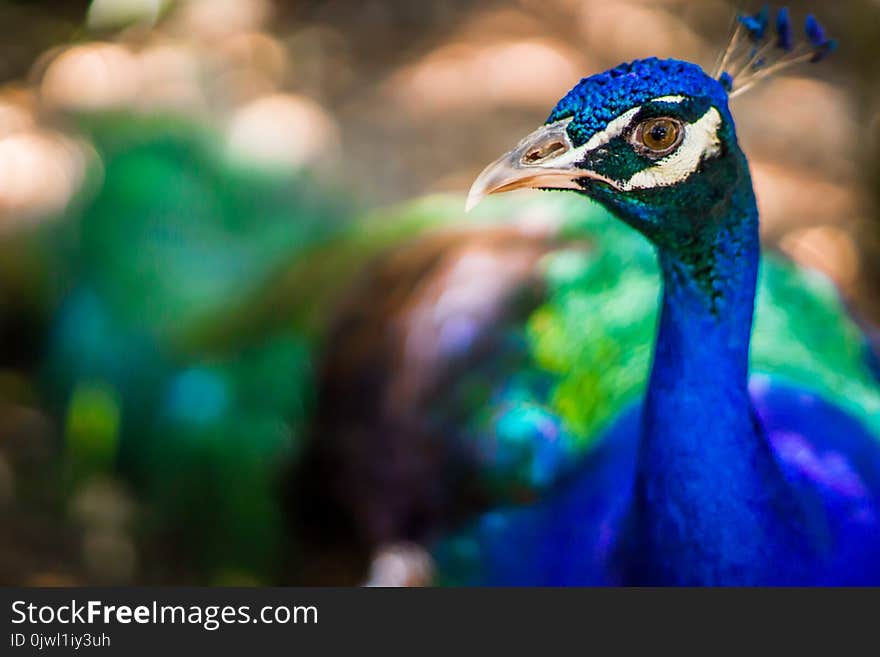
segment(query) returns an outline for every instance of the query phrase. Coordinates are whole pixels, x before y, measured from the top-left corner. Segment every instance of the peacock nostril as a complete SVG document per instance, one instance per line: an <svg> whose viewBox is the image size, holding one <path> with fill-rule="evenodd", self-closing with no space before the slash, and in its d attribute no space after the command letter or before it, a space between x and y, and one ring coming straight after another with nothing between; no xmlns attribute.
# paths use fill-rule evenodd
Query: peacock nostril
<svg viewBox="0 0 880 657"><path fill-rule="evenodd" d="M534 164L553 156L561 153L567 150L567 146L560 141L554 141L549 144L536 147L527 152L522 158L522 164Z"/></svg>

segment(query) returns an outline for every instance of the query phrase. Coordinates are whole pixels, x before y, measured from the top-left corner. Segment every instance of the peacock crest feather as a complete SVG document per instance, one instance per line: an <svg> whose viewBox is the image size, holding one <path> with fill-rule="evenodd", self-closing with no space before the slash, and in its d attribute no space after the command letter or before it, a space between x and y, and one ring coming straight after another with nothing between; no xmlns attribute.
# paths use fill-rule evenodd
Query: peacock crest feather
<svg viewBox="0 0 880 657"><path fill-rule="evenodd" d="M796 42L791 16L787 8L779 8L772 26L769 6L765 4L760 11L752 15L742 14L737 16L734 29L728 46L722 54L712 76L718 79L733 98L745 92L762 80L798 64L821 62L838 47L836 40L828 38L825 29L813 15L808 15L804 24L805 39Z"/></svg>

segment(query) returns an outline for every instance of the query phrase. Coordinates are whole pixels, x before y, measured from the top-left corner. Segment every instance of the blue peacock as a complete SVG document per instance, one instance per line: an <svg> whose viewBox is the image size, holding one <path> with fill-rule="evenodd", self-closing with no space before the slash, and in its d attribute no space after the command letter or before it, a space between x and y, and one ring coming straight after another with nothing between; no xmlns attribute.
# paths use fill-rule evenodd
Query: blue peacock
<svg viewBox="0 0 880 657"><path fill-rule="evenodd" d="M582 80L558 103L546 123L480 174L467 201L471 208L489 194L526 188L575 191L577 196L483 206L475 217L489 222L512 215L552 215L552 231L493 226L436 236L392 252L368 271L331 333L316 421L318 436L311 472L332 473L329 500L350 517L350 537L371 549L403 539L430 544L440 583L504 585L803 585L880 583L880 390L864 357L864 340L826 279L769 256L761 258L756 204L747 159L739 146L728 101L760 80L795 63L820 61L836 47L813 16L806 20L806 41L796 44L788 11L778 11L772 28L768 9L742 17L714 76L682 60L640 60ZM364 312L362 299L378 300L383 312ZM435 199L426 213L444 214Z"/></svg>

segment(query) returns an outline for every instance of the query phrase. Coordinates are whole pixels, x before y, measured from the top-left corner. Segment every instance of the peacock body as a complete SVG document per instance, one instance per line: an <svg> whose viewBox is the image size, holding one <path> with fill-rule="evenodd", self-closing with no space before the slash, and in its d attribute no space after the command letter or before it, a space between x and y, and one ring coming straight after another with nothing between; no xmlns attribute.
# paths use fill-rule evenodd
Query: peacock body
<svg viewBox="0 0 880 657"><path fill-rule="evenodd" d="M718 80L691 64L645 59L581 81L556 107L545 126L526 138L513 152L487 168L471 191L477 199L485 193L527 187L576 189L598 201L655 244L663 285L651 371L643 398L634 410L620 414L590 457L557 492L543 502L543 512L529 509L514 517L496 516L480 545L523 546L512 559L503 554L480 570L491 580L591 584L853 584L879 581L880 545L876 499L880 450L872 432L843 408L771 377L749 377L749 358L759 259L758 213L746 159L738 145L727 98L762 76L759 51L795 52L787 11L777 14L776 35L767 42L767 11L740 21L753 44L745 68L732 76L723 59ZM776 67L800 60L818 61L834 47L813 18L807 19L808 53L783 55Z"/></svg>
<svg viewBox="0 0 880 657"><path fill-rule="evenodd" d="M814 19L807 20L808 47L794 48L788 14L782 11L770 38L767 12L741 19L733 49L746 43L745 66L726 56L717 77L690 63L649 59L582 80L556 107L546 123L478 178L469 205L486 194L527 187L572 190L597 202L565 197L484 208L477 218L532 214L553 218L539 230L534 223L481 245L473 233L402 258L413 281L406 290L392 290L391 320L384 323L356 311L343 312L337 341L354 328L360 344L387 345L349 371L329 367L334 384L323 389L318 413L326 465L345 462L334 496L352 517L355 535L371 547L406 538L432 543L441 582L497 584L857 584L880 582L880 441L880 390L863 353L863 338L826 280L768 255L759 270L758 214L745 155L738 146L728 98L788 62L819 60L833 48ZM376 268L359 298L387 291L392 257ZM358 399L377 401L367 423ZM357 457L379 443L386 458ZM783 52L777 66L763 60L774 49ZM427 320L418 300L432 300ZM472 245L450 261L442 255ZM436 539L462 517L458 530Z"/></svg>
<svg viewBox="0 0 880 657"><path fill-rule="evenodd" d="M471 390L475 378L492 391L485 396L469 398L471 412L455 412L469 418L467 438L474 447L480 475L490 479L499 497L492 509L434 545L441 581L448 584L528 584L543 585L619 583L623 580L608 576L607 563L584 565L585 556L599 551L597 527L603 528L607 551L629 504L640 435L641 403L649 381L661 283L656 259L649 244L633 230L590 202L561 195L517 205L494 201L476 211L482 216L508 217L518 212L550 214L560 220L560 232L578 238L549 251L536 269L544 284L544 295L523 320L506 329L519 332L515 359L500 350L493 357L510 367L487 378L485 369L472 369L460 383ZM831 282L819 273L797 267L771 252L761 259L750 359L749 387L756 410L776 449L789 460L791 479L810 478L854 501L856 515L874 516L870 504L877 486L880 389L864 358L862 333L848 314ZM810 443L817 432L846 440ZM521 505L523 490L535 501Z"/></svg>

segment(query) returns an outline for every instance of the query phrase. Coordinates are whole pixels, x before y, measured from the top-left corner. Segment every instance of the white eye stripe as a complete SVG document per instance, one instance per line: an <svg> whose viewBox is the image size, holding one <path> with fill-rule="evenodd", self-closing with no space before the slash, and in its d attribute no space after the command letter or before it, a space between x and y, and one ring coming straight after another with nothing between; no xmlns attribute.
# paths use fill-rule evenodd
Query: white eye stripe
<svg viewBox="0 0 880 657"><path fill-rule="evenodd" d="M668 96L665 96L653 99L651 102L654 103L679 104L683 103L687 99L683 96L677 95L672 95Z"/></svg>
<svg viewBox="0 0 880 657"><path fill-rule="evenodd" d="M641 106L629 110L613 120L607 125L605 130L595 134L589 141L582 146L578 150L582 149L586 152L594 150L605 145L614 139L620 136L630 128L633 120L641 110Z"/></svg>

